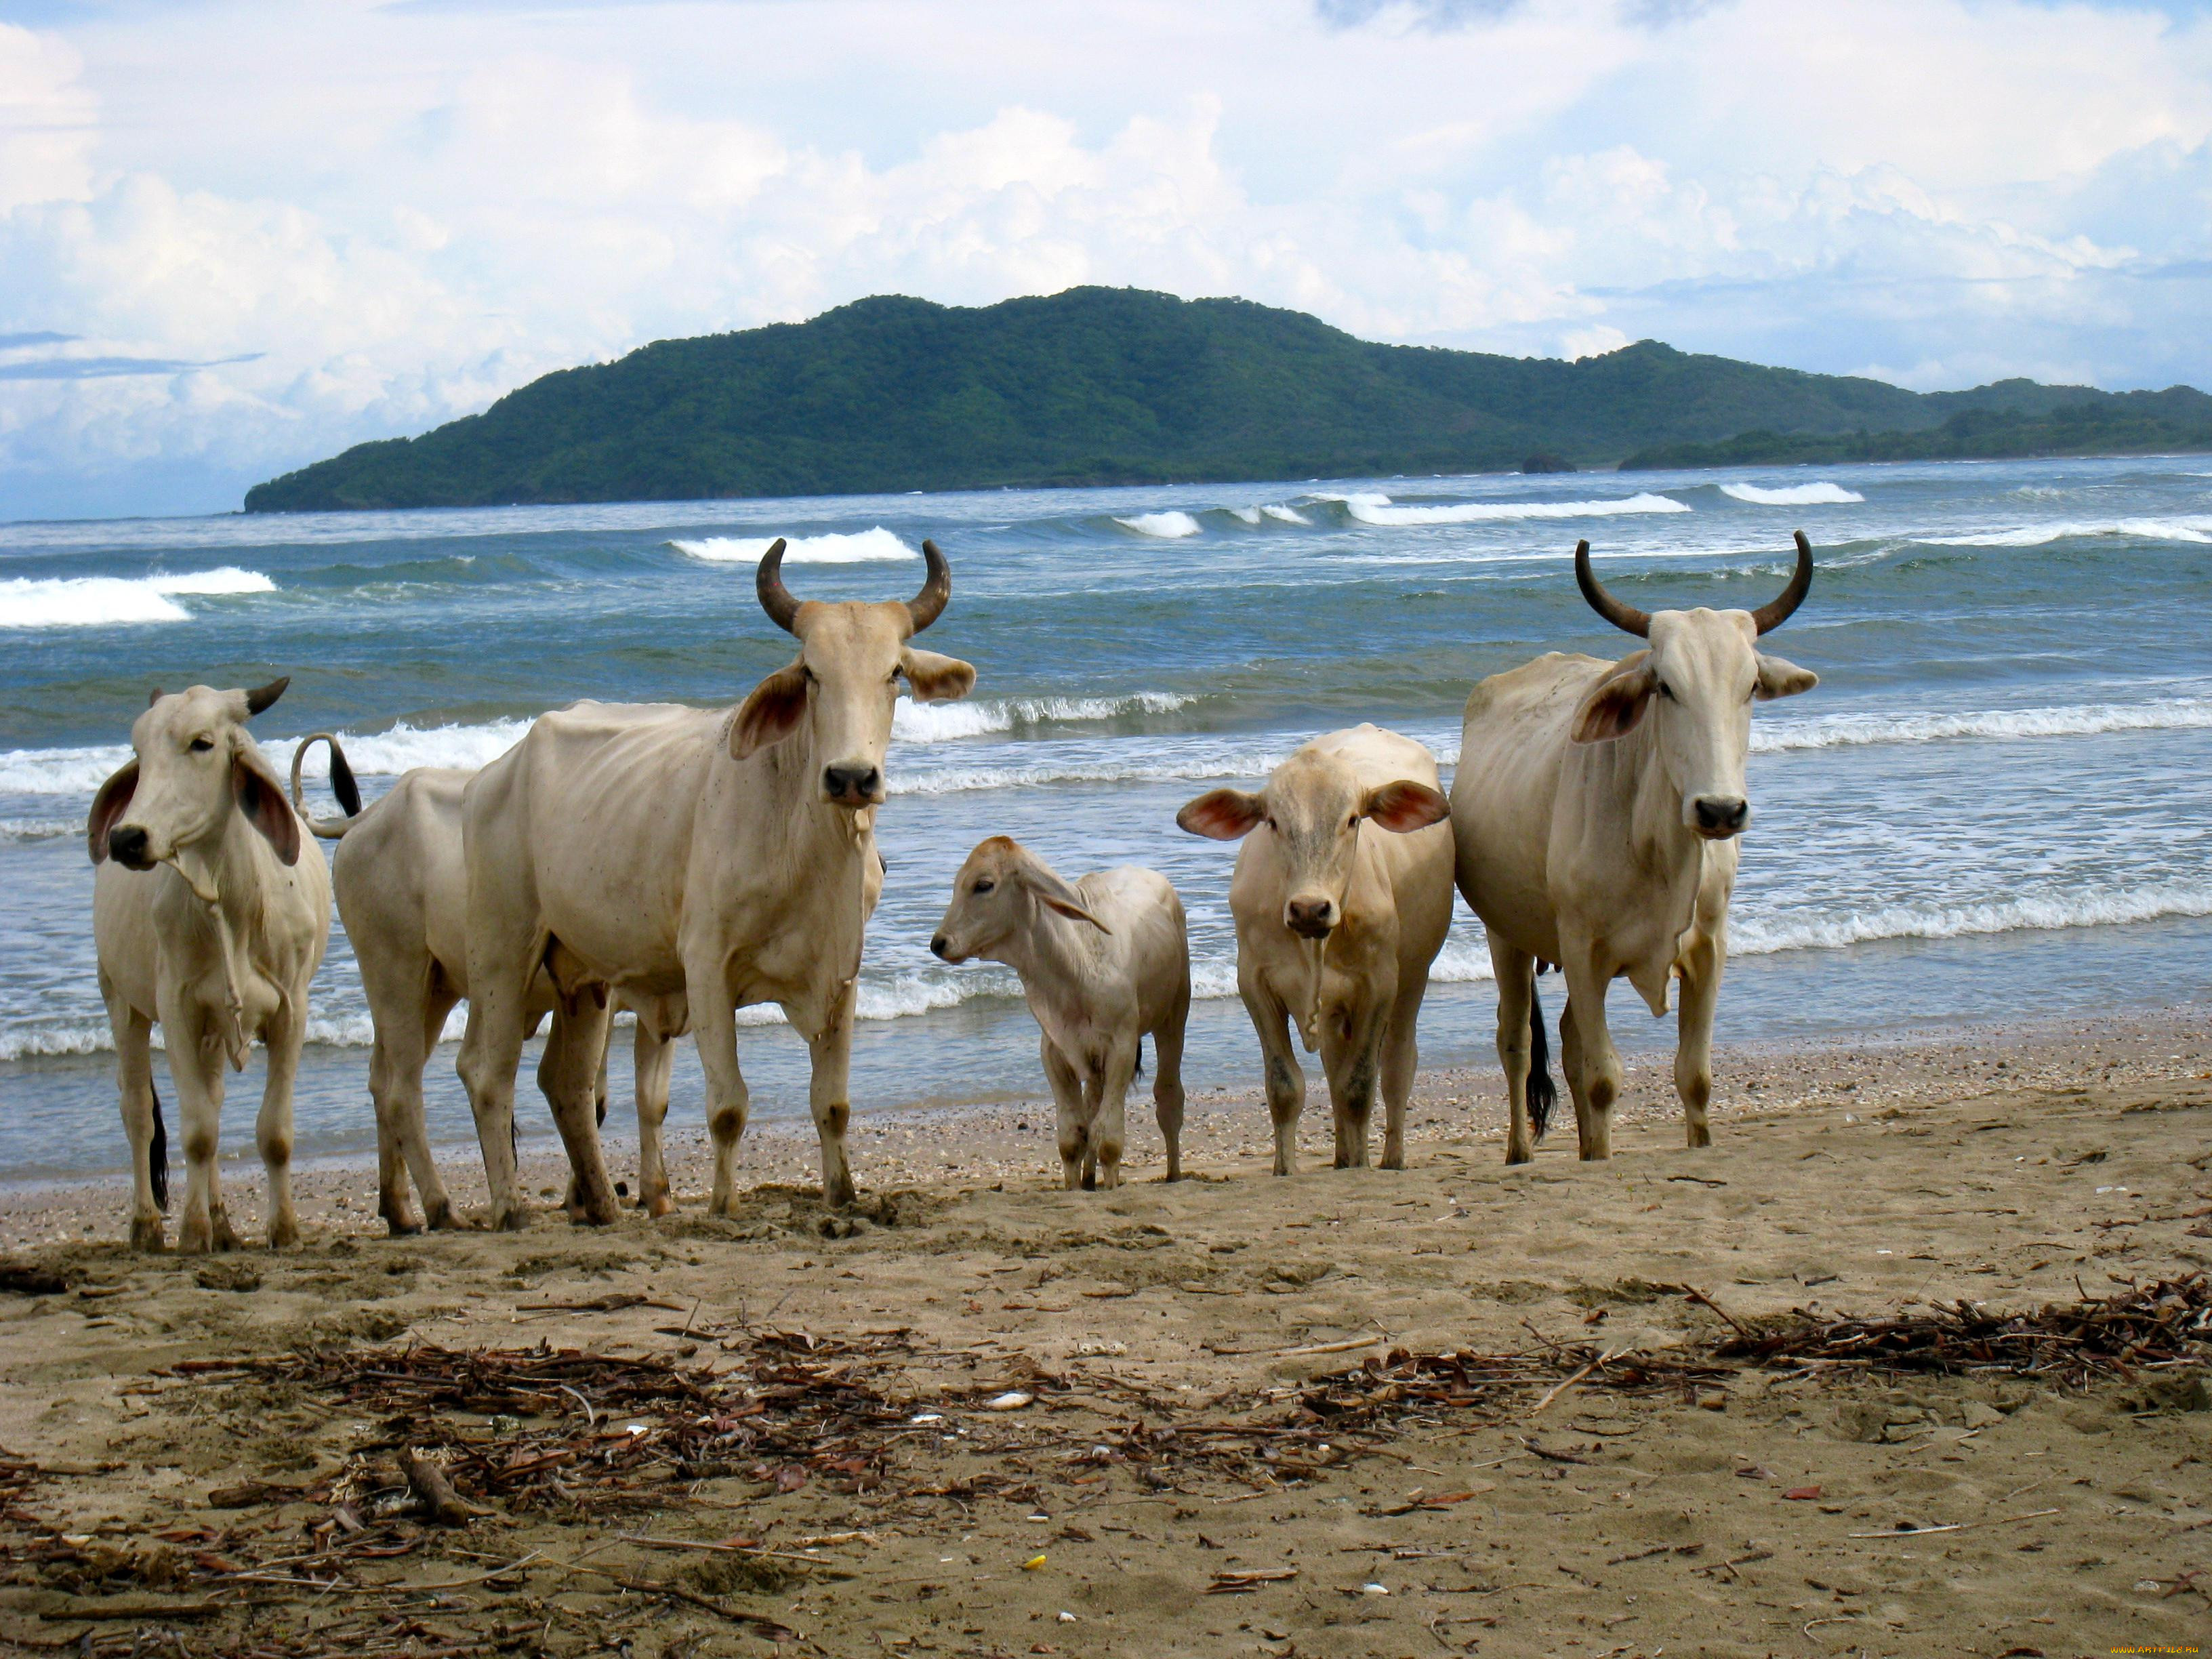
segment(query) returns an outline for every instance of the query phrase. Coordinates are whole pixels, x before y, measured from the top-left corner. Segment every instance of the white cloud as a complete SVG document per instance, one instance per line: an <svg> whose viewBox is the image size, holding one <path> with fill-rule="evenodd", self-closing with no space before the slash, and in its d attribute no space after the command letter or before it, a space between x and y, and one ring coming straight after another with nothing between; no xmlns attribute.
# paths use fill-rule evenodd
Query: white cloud
<svg viewBox="0 0 2212 1659"><path fill-rule="evenodd" d="M2212 379L2212 26L2140 9L1970 0L1839 0L1821 8L1724 3L1661 9L1590 0L1499 6L1299 7L1288 0L1109 0L1086 9L917 0L524 9L222 1L44 31L0 28L0 333L76 336L30 351L218 368L0 382L0 513L223 505L241 484L367 437L424 429L556 366L609 356L653 338L797 319L872 292L975 304L1092 281L1249 296L1378 337L1578 355L1638 337L1932 386L2024 372L2120 384Z"/></svg>

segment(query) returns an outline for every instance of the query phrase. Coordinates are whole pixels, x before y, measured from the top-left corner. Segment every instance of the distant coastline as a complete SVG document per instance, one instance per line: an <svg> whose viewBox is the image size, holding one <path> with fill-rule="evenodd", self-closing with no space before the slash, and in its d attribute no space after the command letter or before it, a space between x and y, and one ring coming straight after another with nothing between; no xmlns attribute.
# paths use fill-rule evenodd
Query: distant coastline
<svg viewBox="0 0 2212 1659"><path fill-rule="evenodd" d="M881 494L987 489L1253 482L1310 477L1656 468L2212 451L2212 397L2188 386L2122 393L2014 380L1960 392L1917 393L1869 378L1816 374L1686 353L1651 340L1572 362L1364 342L1304 314L1246 302L1093 288L971 309L890 295L862 301L803 323L653 343L610 363L556 372L422 436L369 442L252 489L248 513Z"/></svg>

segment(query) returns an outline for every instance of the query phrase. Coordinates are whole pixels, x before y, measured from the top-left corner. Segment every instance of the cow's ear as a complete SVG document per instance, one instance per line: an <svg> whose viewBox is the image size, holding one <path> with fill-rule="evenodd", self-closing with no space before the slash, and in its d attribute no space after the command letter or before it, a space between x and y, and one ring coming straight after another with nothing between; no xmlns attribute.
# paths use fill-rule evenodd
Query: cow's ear
<svg viewBox="0 0 2212 1659"><path fill-rule="evenodd" d="M804 719L807 699L807 678L803 662L795 662L763 679L751 692L732 722L728 748L732 758L741 761L791 735Z"/></svg>
<svg viewBox="0 0 2212 1659"><path fill-rule="evenodd" d="M89 812L87 829L88 848L92 863L98 866L108 857L108 838L113 825L130 805L139 779L139 763L135 757L106 780L97 793Z"/></svg>
<svg viewBox="0 0 2212 1659"><path fill-rule="evenodd" d="M1055 872L1031 860L1020 866L1019 878L1042 904L1060 915L1091 925L1103 934L1111 935L1112 930L1083 904L1079 892Z"/></svg>
<svg viewBox="0 0 2212 1659"><path fill-rule="evenodd" d="M1437 824L1449 816L1449 802L1440 792L1426 784L1409 780L1397 780L1369 791L1363 805L1363 815L1387 830L1403 835Z"/></svg>
<svg viewBox="0 0 2212 1659"><path fill-rule="evenodd" d="M968 696L975 683L977 673L972 665L958 659L908 647L902 651L901 667L916 702L958 700Z"/></svg>
<svg viewBox="0 0 2212 1659"><path fill-rule="evenodd" d="M1177 825L1188 832L1226 842L1241 838L1258 824L1266 815L1261 796L1231 788L1217 788L1188 803L1176 815Z"/></svg>
<svg viewBox="0 0 2212 1659"><path fill-rule="evenodd" d="M239 809L276 851L281 861L288 866L296 863L301 849L299 819L285 798L282 785L258 753L241 744L233 751L232 787Z"/></svg>
<svg viewBox="0 0 2212 1659"><path fill-rule="evenodd" d="M1758 674L1753 694L1756 699L1763 701L1794 696L1814 689L1819 684L1816 673L1779 658L1761 653L1757 656Z"/></svg>
<svg viewBox="0 0 2212 1659"><path fill-rule="evenodd" d="M1586 744L1613 739L1632 731L1644 717L1656 685L1656 677L1650 666L1650 652L1637 652L1616 665L1585 695L1574 716L1571 731L1573 742Z"/></svg>

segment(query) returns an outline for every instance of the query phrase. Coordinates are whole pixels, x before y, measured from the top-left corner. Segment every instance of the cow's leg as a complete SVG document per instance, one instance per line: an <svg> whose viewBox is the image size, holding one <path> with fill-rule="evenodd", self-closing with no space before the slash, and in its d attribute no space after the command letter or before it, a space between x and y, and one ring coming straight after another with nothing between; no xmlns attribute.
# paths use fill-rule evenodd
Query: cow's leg
<svg viewBox="0 0 2212 1659"><path fill-rule="evenodd" d="M1606 1018L1605 994L1609 981L1592 963L1593 952L1585 945L1564 941L1565 971L1579 1061L1570 1072L1582 1078L1582 1088L1575 1093L1580 1158L1587 1162L1610 1158L1610 1112L1620 1093L1623 1071L1611 1040Z"/></svg>
<svg viewBox="0 0 2212 1659"><path fill-rule="evenodd" d="M686 961L692 1032L705 1076L707 1118L712 1143L714 1170L708 1213L726 1217L735 1213L735 1162L749 1116L749 1091L738 1065L734 1009L719 964L710 958Z"/></svg>
<svg viewBox="0 0 2212 1659"><path fill-rule="evenodd" d="M1056 1147L1062 1164L1064 1188L1073 1191L1082 1185L1089 1145L1091 1118L1084 1081L1048 1036L1041 1036L1041 1060L1054 1099Z"/></svg>
<svg viewBox="0 0 2212 1659"><path fill-rule="evenodd" d="M1167 1164L1166 1181L1174 1182L1181 1180L1180 1134L1185 1114L1185 1093L1182 1079L1182 1067L1189 996L1187 984L1166 1020L1153 1034L1155 1072L1153 1094L1157 1118L1166 1150Z"/></svg>
<svg viewBox="0 0 2212 1659"><path fill-rule="evenodd" d="M201 1006L179 988L162 985L157 1007L178 1105L186 1172L186 1190L179 1223L178 1248L191 1255L234 1247L236 1240L221 1211L215 1168L219 1148L219 1129L225 1082L222 1042L206 1024Z"/></svg>
<svg viewBox="0 0 2212 1659"><path fill-rule="evenodd" d="M1711 1091L1711 1033L1723 963L1723 951L1719 940L1701 935L1682 960L1678 1010L1678 1046L1674 1071L1677 1089L1685 1108L1687 1146L1694 1150L1711 1144L1707 1113Z"/></svg>
<svg viewBox="0 0 2212 1659"><path fill-rule="evenodd" d="M1091 1120L1091 1149L1097 1160L1098 1187L1111 1191L1121 1184L1121 1166L1125 1148L1127 1096L1134 1077L1140 1050L1139 1041L1133 1034L1127 1040L1116 1042L1107 1055L1095 1084L1097 1107Z"/></svg>
<svg viewBox="0 0 2212 1659"><path fill-rule="evenodd" d="M845 983L822 1030L809 1040L811 1064L810 1105L821 1146L823 1188L825 1201L834 1208L850 1206L856 1195L844 1141L849 1118L849 1064L857 991L856 981Z"/></svg>
<svg viewBox="0 0 2212 1659"><path fill-rule="evenodd" d="M1571 997L1563 1001L1559 1028L1562 1067L1576 1118L1578 1147L1589 1133L1591 1115L1583 1069L1583 1052L1574 1002Z"/></svg>
<svg viewBox="0 0 2212 1659"><path fill-rule="evenodd" d="M156 1201L154 1165L159 1107L152 1083L150 1059L150 1021L132 1009L101 975L101 990L106 1000L117 1054L119 1103L133 1167L133 1199L131 1240L133 1249L160 1252L167 1243L161 1204ZM160 1155L166 1165L166 1135L161 1137ZM166 1168L160 1184L166 1189Z"/></svg>
<svg viewBox="0 0 2212 1659"><path fill-rule="evenodd" d="M291 1187L290 1165L294 1144L294 1088L306 1023L305 1003L289 1000L263 1030L266 1070L263 1098L257 1121L256 1137L266 1177L265 1215L267 1246L273 1250L295 1247L301 1240Z"/></svg>
<svg viewBox="0 0 2212 1659"><path fill-rule="evenodd" d="M392 1237L410 1236L424 1226L449 1227L456 1224L452 1207L429 1149L422 1086L422 1072L457 999L440 988L425 984L434 970L424 963L406 1009L378 1018L368 1081L378 1125L380 1212ZM416 1217L410 1195L409 1177L422 1197L424 1216Z"/></svg>
<svg viewBox="0 0 2212 1659"><path fill-rule="evenodd" d="M1496 1046L1505 1079L1510 1114L1505 1161L1509 1166L1529 1162L1533 1158L1533 1142L1527 1091L1532 1068L1530 1018L1534 988L1534 957L1508 944L1497 932L1490 932L1488 939L1498 994Z"/></svg>
<svg viewBox="0 0 2212 1659"><path fill-rule="evenodd" d="M676 1209L665 1164L663 1146L663 1127L668 1109L675 1045L644 1011L638 1014L634 1046L635 1095L640 1149L638 1206L653 1217L665 1216Z"/></svg>
<svg viewBox="0 0 2212 1659"><path fill-rule="evenodd" d="M1386 1116L1382 1168L1401 1170L1403 1167L1406 1118L1418 1069L1418 1018L1427 984L1424 977L1397 1000L1381 1042L1381 1087Z"/></svg>
<svg viewBox="0 0 2212 1659"><path fill-rule="evenodd" d="M597 1115L597 1085L611 1013L607 1003L587 989L575 997L574 1010L556 1007L538 1073L538 1082L549 1102L573 1172L566 1212L574 1224L607 1225L617 1218L617 1204L605 1163Z"/></svg>
<svg viewBox="0 0 2212 1659"><path fill-rule="evenodd" d="M525 1041L528 1018L525 998L527 974L516 975L503 971L508 965L477 951L472 939L471 957L471 996L466 1029L457 1067L469 1095L487 1178L490 1225L501 1231L520 1230L525 1224L526 1207L518 1180L514 1112L514 1079Z"/></svg>
<svg viewBox="0 0 2212 1659"><path fill-rule="evenodd" d="M1263 1050L1264 1081L1275 1144L1273 1174L1285 1177L1296 1171L1296 1129L1304 1104L1306 1084L1304 1072L1291 1042L1288 1008L1261 985L1240 975L1240 990Z"/></svg>
<svg viewBox="0 0 2212 1659"><path fill-rule="evenodd" d="M1335 1168L1365 1168L1370 1164L1370 1128L1381 1067L1381 1051L1388 1024L1382 1007L1370 1001L1346 1012L1340 1036L1325 1024L1321 1051L1329 1088L1336 1143Z"/></svg>

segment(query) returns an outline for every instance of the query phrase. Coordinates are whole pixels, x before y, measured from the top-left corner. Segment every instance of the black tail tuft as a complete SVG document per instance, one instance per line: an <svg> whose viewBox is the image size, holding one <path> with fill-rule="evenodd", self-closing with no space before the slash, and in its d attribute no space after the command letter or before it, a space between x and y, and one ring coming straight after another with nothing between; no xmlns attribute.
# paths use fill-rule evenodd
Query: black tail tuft
<svg viewBox="0 0 2212 1659"><path fill-rule="evenodd" d="M168 1160L167 1136L160 1099L149 1079L148 1085L149 1096L152 1103L153 1128L149 1153L150 1179L152 1192L158 1208L166 1214L169 1205Z"/></svg>
<svg viewBox="0 0 2212 1659"><path fill-rule="evenodd" d="M1133 1078L1141 1079L1145 1074L1144 1052L1141 1036L1137 1047L1135 1061L1133 1074Z"/></svg>
<svg viewBox="0 0 2212 1659"><path fill-rule="evenodd" d="M330 759L330 782L334 793L344 812L349 816L359 815L362 809L361 794L356 779L336 738L328 739Z"/></svg>
<svg viewBox="0 0 2212 1659"><path fill-rule="evenodd" d="M1528 1114L1534 1139L1541 1140L1547 1132L1551 1116L1557 1102L1557 1091L1550 1072L1550 1054L1535 975L1543 966L1540 963L1533 969L1529 985L1530 1011L1531 1061L1527 1087Z"/></svg>

